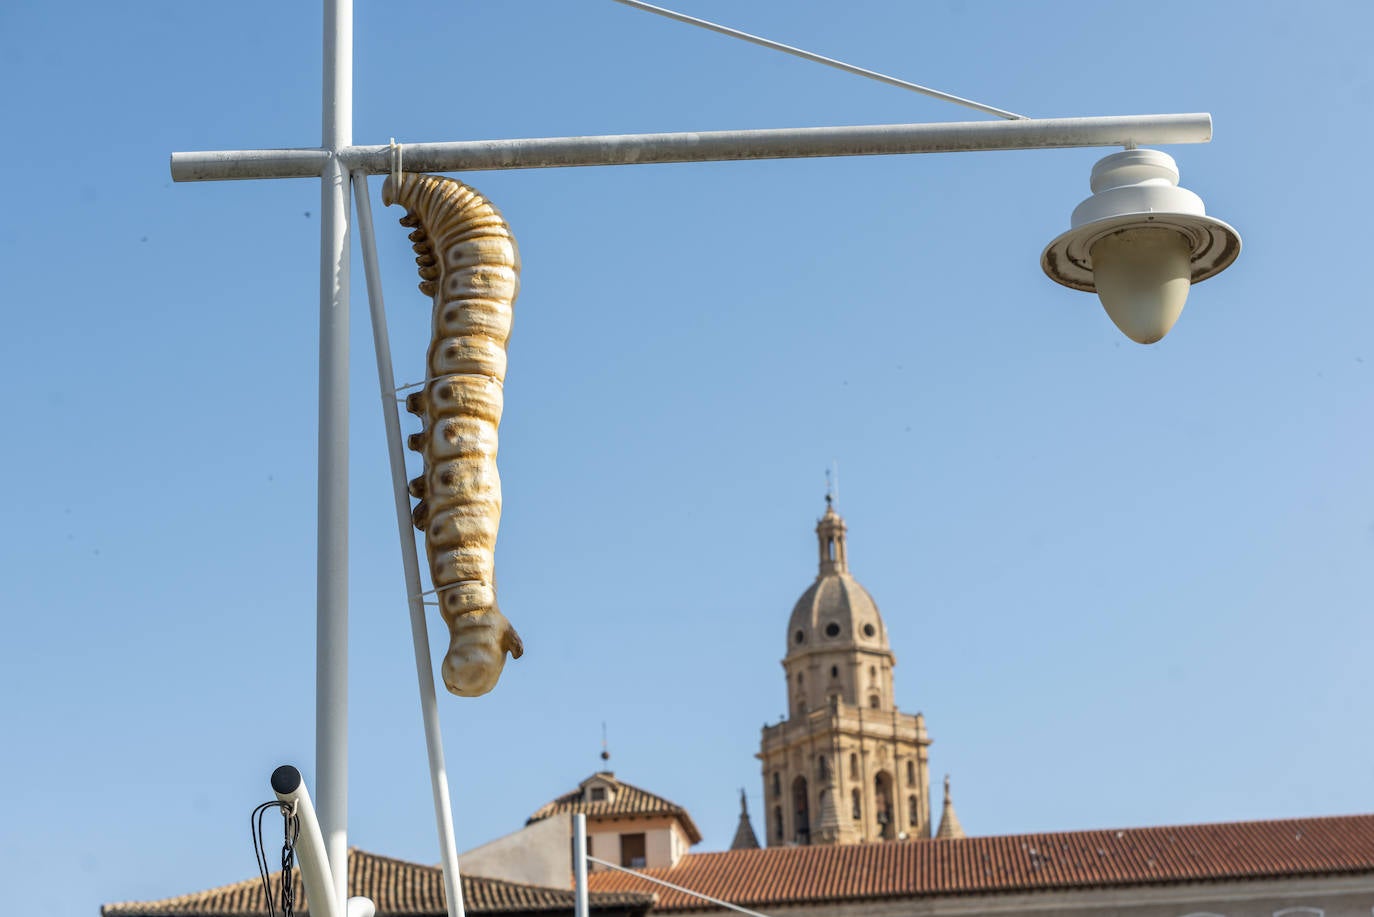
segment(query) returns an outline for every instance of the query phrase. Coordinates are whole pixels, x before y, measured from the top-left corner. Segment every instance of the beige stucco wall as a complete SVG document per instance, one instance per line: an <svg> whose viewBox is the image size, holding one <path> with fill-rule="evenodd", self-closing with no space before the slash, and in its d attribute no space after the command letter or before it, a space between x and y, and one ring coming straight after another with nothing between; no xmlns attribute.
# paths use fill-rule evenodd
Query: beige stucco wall
<svg viewBox="0 0 1374 917"><path fill-rule="evenodd" d="M588 819L588 834L591 839L592 856L619 864L621 860L620 835L644 832L646 866L652 868L673 866L690 846L690 842L677 819L670 816L648 816L599 819ZM592 863L593 868L601 868Z"/></svg>
<svg viewBox="0 0 1374 917"><path fill-rule="evenodd" d="M461 854L459 860L460 871L467 874L549 887L566 887L572 871L571 840L571 815L564 814L539 821Z"/></svg>

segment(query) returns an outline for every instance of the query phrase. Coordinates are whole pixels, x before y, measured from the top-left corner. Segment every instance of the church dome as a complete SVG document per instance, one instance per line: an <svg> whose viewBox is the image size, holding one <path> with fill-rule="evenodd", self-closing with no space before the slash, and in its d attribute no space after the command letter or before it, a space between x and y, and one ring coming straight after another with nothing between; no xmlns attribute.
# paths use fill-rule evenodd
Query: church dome
<svg viewBox="0 0 1374 917"><path fill-rule="evenodd" d="M884 625L875 602L863 586L847 573L832 573L819 577L803 594L794 606L788 625L788 653L814 649L841 649L853 646L875 649L886 649L887 641Z"/></svg>
<svg viewBox="0 0 1374 917"><path fill-rule="evenodd" d="M817 650L841 650L853 648L888 651L886 630L876 604L869 594L847 570L846 524L827 499L826 513L817 524L820 564L817 578L796 602L788 622L787 655Z"/></svg>

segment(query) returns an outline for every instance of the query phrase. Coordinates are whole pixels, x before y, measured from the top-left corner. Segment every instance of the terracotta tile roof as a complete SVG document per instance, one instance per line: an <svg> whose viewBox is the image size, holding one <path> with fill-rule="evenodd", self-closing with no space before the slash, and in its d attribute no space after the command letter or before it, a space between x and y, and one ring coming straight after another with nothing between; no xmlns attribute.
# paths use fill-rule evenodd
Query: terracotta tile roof
<svg viewBox="0 0 1374 917"><path fill-rule="evenodd" d="M664 798L619 780L611 772L601 772L590 777L576 789L558 797L541 807L528 818L527 824L559 814L580 812L592 817L620 817L640 815L666 815L678 817L692 844L699 843L703 838L687 811L682 807ZM608 784L614 791L610 799L590 802L584 798L584 786L598 778Z"/></svg>
<svg viewBox="0 0 1374 917"><path fill-rule="evenodd" d="M447 914L441 869L376 855L355 848L349 850L349 896L364 895L375 901L378 915L443 915ZM254 878L236 884L157 901L106 904L100 909L103 917L250 917L261 917L265 912L260 878ZM574 903L573 890L541 887L463 874L462 881L465 911L472 914L496 914L542 912L572 912ZM652 905L653 894L634 892L591 892L590 903L592 911L625 911L642 913ZM309 910L297 871L293 871L297 913ZM273 873L274 890L279 873Z"/></svg>
<svg viewBox="0 0 1374 917"><path fill-rule="evenodd" d="M808 902L1131 886L1170 883L1374 873L1374 814L1274 821L909 841L837 846L785 847L685 855L674 867L642 870L646 874L747 907ZM685 894L652 885L627 874L609 871L592 874L590 886L593 891L657 890L656 912L713 907Z"/></svg>

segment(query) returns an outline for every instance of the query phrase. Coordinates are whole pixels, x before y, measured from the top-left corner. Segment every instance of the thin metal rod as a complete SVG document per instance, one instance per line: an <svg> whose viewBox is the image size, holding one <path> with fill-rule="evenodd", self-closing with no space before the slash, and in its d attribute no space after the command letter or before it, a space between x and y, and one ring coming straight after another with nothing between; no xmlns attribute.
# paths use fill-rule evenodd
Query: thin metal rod
<svg viewBox="0 0 1374 917"><path fill-rule="evenodd" d="M754 917L768 917L760 912L753 911L731 903L645 874L638 870L625 868L613 863L588 855L587 861L618 871L626 873L644 881L663 886L710 902L725 908Z"/></svg>
<svg viewBox="0 0 1374 917"><path fill-rule="evenodd" d="M841 61L705 20L680 13L637 0L614 0L624 5L739 39L850 73L1010 120L1023 120L1024 116L849 64Z"/></svg>
<svg viewBox="0 0 1374 917"><path fill-rule="evenodd" d="M1204 113L879 125L520 139L403 144L405 167L412 172L447 172L688 162L1089 147L1119 147L1131 143L1141 146L1209 142L1212 135L1211 115ZM303 177L318 174L306 150L174 152L170 172L176 181ZM388 145L354 146L339 152L351 170L371 175L390 173L392 150Z"/></svg>
<svg viewBox="0 0 1374 917"><path fill-rule="evenodd" d="M586 814L578 812L573 814L573 839L575 907L574 917L589 917L589 900L587 866L589 857L587 851Z"/></svg>
<svg viewBox="0 0 1374 917"><path fill-rule="evenodd" d="M424 604L420 597L421 579L410 509L404 449L395 392L394 376L384 300L379 271L367 177L361 174L353 176L353 189L370 312L404 574L436 822L449 917L465 917L457 852Z"/></svg>
<svg viewBox="0 0 1374 917"><path fill-rule="evenodd" d="M336 154L323 166L321 200L317 572L316 723L316 773L318 812L339 915L346 913L347 886L348 688L348 652L349 302L350 254L348 172L336 152L352 144L352 0L324 0L322 103L322 148Z"/></svg>

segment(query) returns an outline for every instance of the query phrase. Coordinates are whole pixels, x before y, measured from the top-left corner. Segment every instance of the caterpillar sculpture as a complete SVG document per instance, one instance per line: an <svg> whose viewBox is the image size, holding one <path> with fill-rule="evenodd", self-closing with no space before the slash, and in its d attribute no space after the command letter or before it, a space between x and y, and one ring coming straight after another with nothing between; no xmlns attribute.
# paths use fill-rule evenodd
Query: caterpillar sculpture
<svg viewBox="0 0 1374 917"><path fill-rule="evenodd" d="M424 456L424 473L410 482L410 493L419 500L412 513L415 526L425 533L426 551L441 613L450 631L450 643L440 671L448 691L461 696L479 696L491 690L498 681L508 651L516 659L524 653L520 637L499 609L495 597L494 552L501 510L501 492L496 460L512 309L518 291L520 262L515 240L499 211L479 193L455 179L401 172L398 183L390 176L383 185L383 203L402 205L407 211L400 224L409 227L421 279L419 289L433 299L433 321L424 388L407 397L406 408L424 421L421 432L410 437L408 447Z"/></svg>

